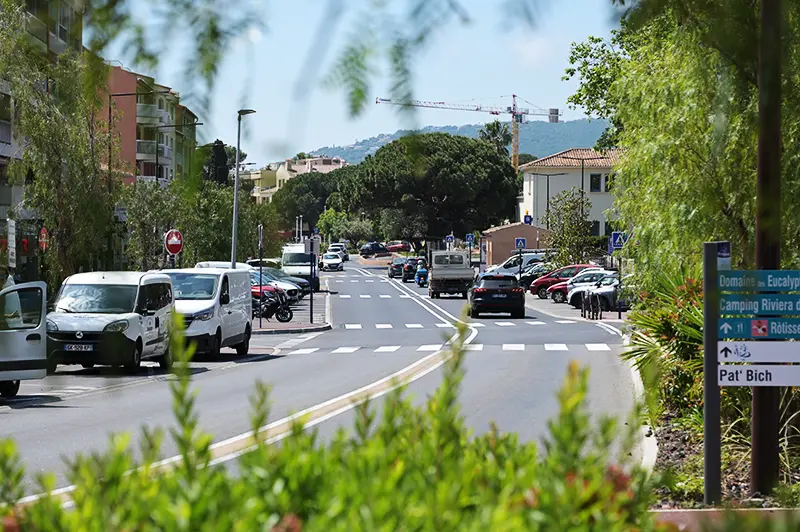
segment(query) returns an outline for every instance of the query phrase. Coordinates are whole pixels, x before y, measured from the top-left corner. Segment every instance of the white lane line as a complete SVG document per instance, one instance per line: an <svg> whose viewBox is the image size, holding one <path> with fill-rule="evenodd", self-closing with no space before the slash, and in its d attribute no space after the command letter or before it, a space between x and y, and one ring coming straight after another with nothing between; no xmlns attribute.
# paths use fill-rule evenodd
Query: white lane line
<svg viewBox="0 0 800 532"><path fill-rule="evenodd" d="M423 325L421 324L405 324L405 327L411 329L416 329L423 328Z"/></svg>
<svg viewBox="0 0 800 532"><path fill-rule="evenodd" d="M310 354L315 352L319 350L319 348L301 348L303 349L298 349L288 353L288 355L301 355Z"/></svg>
<svg viewBox="0 0 800 532"><path fill-rule="evenodd" d="M335 280L336 283L342 283L345 281L341 280Z"/></svg>
<svg viewBox="0 0 800 532"><path fill-rule="evenodd" d="M609 346L608 345L604 343L599 343L601 344L586 344L586 348L590 351L609 351L611 350Z"/></svg>
<svg viewBox="0 0 800 532"><path fill-rule="evenodd" d="M388 299L392 297L391 295L385 294L381 294L379 297L383 299Z"/></svg>
<svg viewBox="0 0 800 532"><path fill-rule="evenodd" d="M545 325L545 322L541 321L529 321L525 323L532 326Z"/></svg>
<svg viewBox="0 0 800 532"><path fill-rule="evenodd" d="M576 321L568 320L556 320L555 323L564 324L573 324L577 323Z"/></svg>
<svg viewBox="0 0 800 532"><path fill-rule="evenodd" d="M402 294L398 297L403 298L410 298L413 297L407 294Z"/></svg>
<svg viewBox="0 0 800 532"><path fill-rule="evenodd" d="M353 330L362 329L362 325L360 324L345 324L345 329L349 329Z"/></svg>
<svg viewBox="0 0 800 532"><path fill-rule="evenodd" d="M383 283L387 283L391 282L387 279L381 279L381 281L379 282Z"/></svg>
<svg viewBox="0 0 800 532"><path fill-rule="evenodd" d="M341 347L332 351L333 354L350 353L357 351L361 347Z"/></svg>
<svg viewBox="0 0 800 532"><path fill-rule="evenodd" d="M393 328L393 325L391 324L380 323L382 324L377 324L374 326L378 329L389 329Z"/></svg>
<svg viewBox="0 0 800 532"><path fill-rule="evenodd" d="M567 351L568 347L564 344L544 344L544 347L546 351Z"/></svg>
<svg viewBox="0 0 800 532"><path fill-rule="evenodd" d="M374 350L375 353L379 353L394 352L400 349L401 346L381 346Z"/></svg>
<svg viewBox="0 0 800 532"><path fill-rule="evenodd" d="M429 344L427 345L422 345L418 347L417 351L438 351L442 348L442 344Z"/></svg>
<svg viewBox="0 0 800 532"><path fill-rule="evenodd" d="M526 345L522 344L503 344L502 349L505 351L524 351Z"/></svg>
<svg viewBox="0 0 800 532"><path fill-rule="evenodd" d="M485 324L483 323L471 323L470 326L475 327L485 327Z"/></svg>
<svg viewBox="0 0 800 532"><path fill-rule="evenodd" d="M357 280L352 280L349 282L353 283L357 283L360 281L356 279Z"/></svg>
<svg viewBox="0 0 800 532"><path fill-rule="evenodd" d="M435 325L439 328L454 328L456 327L452 324L448 323L438 323Z"/></svg>
<svg viewBox="0 0 800 532"><path fill-rule="evenodd" d="M369 283L374 283L374 280L367 280L364 282Z"/></svg>
<svg viewBox="0 0 800 532"><path fill-rule="evenodd" d="M371 295L367 294L364 294L360 295L360 298L364 299L368 299L371 298Z"/></svg>
<svg viewBox="0 0 800 532"><path fill-rule="evenodd" d="M423 299L429 299L427 300L431 299L429 295L425 294L424 294L420 296Z"/></svg>
<svg viewBox="0 0 800 532"><path fill-rule="evenodd" d="M502 327L508 327L515 326L516 324L512 322L504 321L498 321L500 322L495 322L496 325Z"/></svg>
<svg viewBox="0 0 800 532"><path fill-rule="evenodd" d="M351 298L351 295L346 294L338 296L342 299L347 299Z"/></svg>
<svg viewBox="0 0 800 532"><path fill-rule="evenodd" d="M484 346L482 345L484 344L468 344L470 345L465 345L463 346L466 352L467 351L482 351Z"/></svg>

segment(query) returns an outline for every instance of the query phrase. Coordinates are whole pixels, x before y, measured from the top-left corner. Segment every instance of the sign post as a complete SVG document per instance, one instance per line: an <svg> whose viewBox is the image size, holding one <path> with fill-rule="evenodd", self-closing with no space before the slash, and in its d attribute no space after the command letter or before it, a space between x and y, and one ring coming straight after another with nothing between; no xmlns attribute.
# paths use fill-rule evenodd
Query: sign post
<svg viewBox="0 0 800 532"><path fill-rule="evenodd" d="M469 255L469 261L470 267L474 267L472 265L472 251L474 240L474 234L472 233L467 233L465 236L465 241L466 241L468 245Z"/></svg>
<svg viewBox="0 0 800 532"><path fill-rule="evenodd" d="M452 250L452 245L454 242L454 235L452 234L448 234L450 235L446 235L445 240L447 244L447 250L450 251Z"/></svg>
<svg viewBox="0 0 800 532"><path fill-rule="evenodd" d="M611 238L611 246L614 251L623 249L624 246L628 239L628 236L626 232L614 231ZM618 301L618 319L622 320L622 302L621 304L622 296L623 282L622 278L623 274L622 261L621 255L619 258L619 284L618 288L619 292Z"/></svg>
<svg viewBox="0 0 800 532"><path fill-rule="evenodd" d="M526 248L526 238L522 237L515 237L515 246L518 251L519 263L519 274L518 279L521 280L521 276L523 267L522 250Z"/></svg>
<svg viewBox="0 0 800 532"><path fill-rule="evenodd" d="M704 385L703 397L704 401L704 503L709 506L719 503L721 499L721 446L720 393L718 380L716 348L717 340L717 329L719 306L717 302L719 297L717 278L718 269L717 258L719 242L704 243L703 257L704 327L703 335L704 349L703 371Z"/></svg>
<svg viewBox="0 0 800 532"><path fill-rule="evenodd" d="M263 328L263 287L260 286L263 284L263 224L258 224L258 236L259 258L259 283L260 287L259 294L260 301L259 314L259 328Z"/></svg>
<svg viewBox="0 0 800 532"><path fill-rule="evenodd" d="M7 238L8 260L8 265L10 269L16 269L17 264L16 249L16 234L15 221L7 218L7 230L8 234Z"/></svg>

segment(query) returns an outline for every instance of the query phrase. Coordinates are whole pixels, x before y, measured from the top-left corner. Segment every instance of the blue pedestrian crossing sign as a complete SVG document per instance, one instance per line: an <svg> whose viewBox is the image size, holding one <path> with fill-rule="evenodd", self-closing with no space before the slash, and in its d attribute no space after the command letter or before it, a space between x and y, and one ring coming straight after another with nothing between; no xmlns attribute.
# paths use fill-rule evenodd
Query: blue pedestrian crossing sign
<svg viewBox="0 0 800 532"><path fill-rule="evenodd" d="M474 234L472 233L467 233L465 236L465 241L470 244L474 242Z"/></svg>
<svg viewBox="0 0 800 532"><path fill-rule="evenodd" d="M515 248L518 249L525 249L526 247L526 238L521 237L517 237L516 239L515 237Z"/></svg>
<svg viewBox="0 0 800 532"><path fill-rule="evenodd" d="M445 239L446 242L449 243L450 243L454 242L454 236L452 235L447 235Z"/></svg>
<svg viewBox="0 0 800 532"><path fill-rule="evenodd" d="M628 236L626 232L616 231L612 232L611 241L612 247L615 251L623 248L628 239Z"/></svg>

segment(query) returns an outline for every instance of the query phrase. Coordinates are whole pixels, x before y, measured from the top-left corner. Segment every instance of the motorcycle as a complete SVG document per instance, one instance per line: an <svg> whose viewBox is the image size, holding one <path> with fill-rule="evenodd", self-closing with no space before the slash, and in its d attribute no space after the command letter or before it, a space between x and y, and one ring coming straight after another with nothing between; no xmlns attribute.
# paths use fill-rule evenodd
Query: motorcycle
<svg viewBox="0 0 800 532"><path fill-rule="evenodd" d="M288 298L282 293L278 291L277 295L264 294L263 304L258 298L253 298L253 318L263 318L269 320L274 316L279 322L284 323L291 321L293 318L293 312L289 305Z"/></svg>
<svg viewBox="0 0 800 532"><path fill-rule="evenodd" d="M415 283L420 287L426 287L428 283L428 271L426 267L422 266L422 267L418 268L415 275Z"/></svg>

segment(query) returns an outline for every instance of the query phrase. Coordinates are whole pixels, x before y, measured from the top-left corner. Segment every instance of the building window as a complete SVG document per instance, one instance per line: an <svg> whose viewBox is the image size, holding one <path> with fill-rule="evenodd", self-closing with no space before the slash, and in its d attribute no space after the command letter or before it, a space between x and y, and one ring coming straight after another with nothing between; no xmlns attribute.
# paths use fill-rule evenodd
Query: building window
<svg viewBox="0 0 800 532"><path fill-rule="evenodd" d="M158 109L163 110L164 108L164 103L163 99L158 98Z"/></svg>
<svg viewBox="0 0 800 532"><path fill-rule="evenodd" d="M601 174L590 174L590 192L601 192Z"/></svg>
<svg viewBox="0 0 800 532"><path fill-rule="evenodd" d="M593 236L600 236L600 221L593 221L591 222L590 235Z"/></svg>
<svg viewBox="0 0 800 532"><path fill-rule="evenodd" d="M610 192L611 189L613 185L614 176L613 172L612 174L606 174L604 178L605 179L604 188L605 192Z"/></svg>

